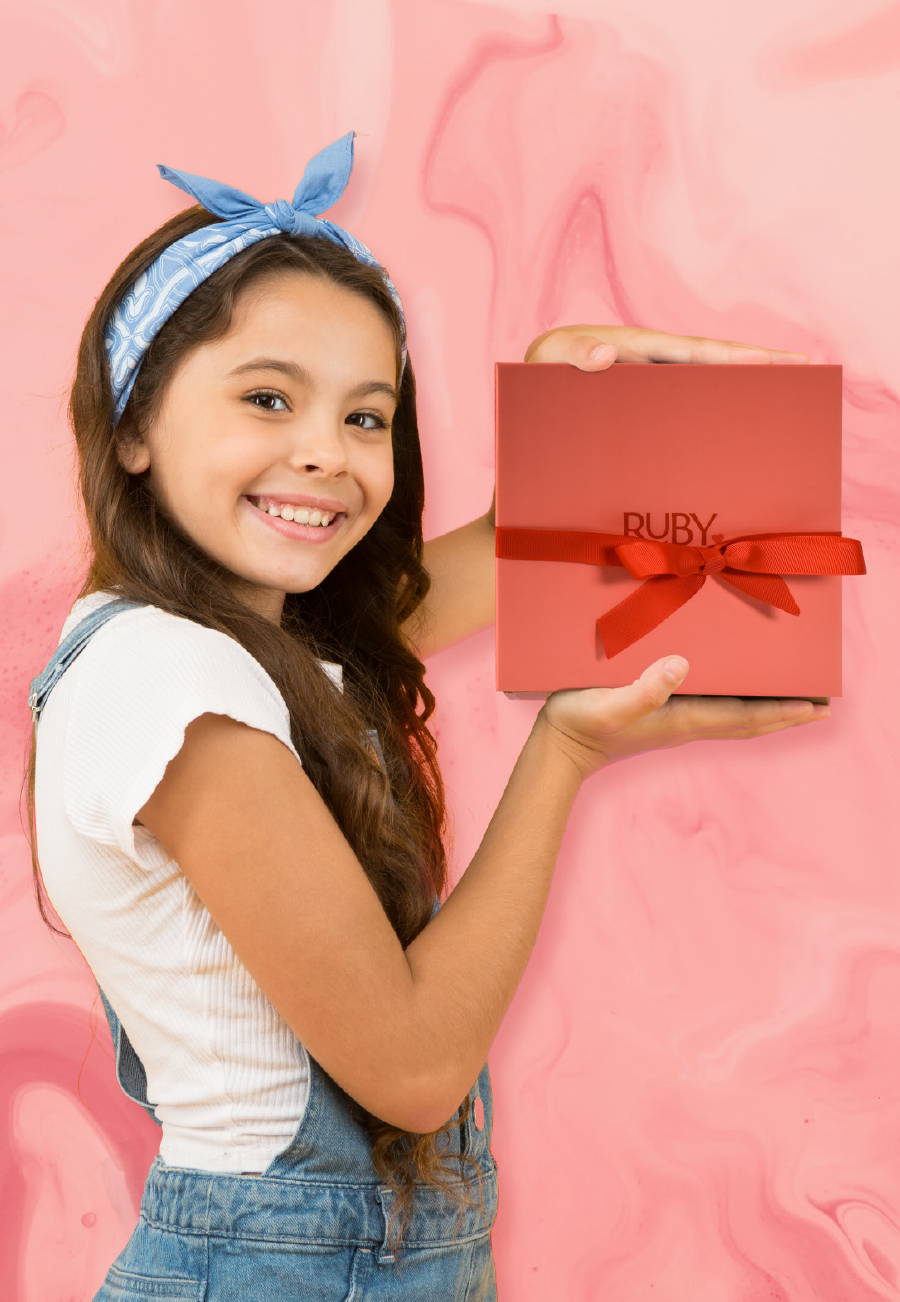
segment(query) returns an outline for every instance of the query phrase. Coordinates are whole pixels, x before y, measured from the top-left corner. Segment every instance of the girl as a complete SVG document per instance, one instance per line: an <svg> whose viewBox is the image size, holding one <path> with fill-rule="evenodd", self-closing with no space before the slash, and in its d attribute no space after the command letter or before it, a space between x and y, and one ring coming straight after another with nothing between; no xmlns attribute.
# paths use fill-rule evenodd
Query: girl
<svg viewBox="0 0 900 1302"><path fill-rule="evenodd" d="M443 786L427 721L434 708L421 657L486 623L493 566L492 514L436 542L433 568L423 564L423 480L412 370L397 291L363 244L319 214L340 198L352 168L352 131L313 157L292 200L268 204L207 179L161 167L161 173L201 202L167 221L124 259L99 297L82 336L70 405L92 549L88 573L47 666L30 684L35 725L28 780L32 859L53 904L96 976L114 1040L118 1082L163 1128L133 1232L102 1281L94 1302L304 1298L495 1299L491 1236L498 1200L487 1055L534 944L565 823L582 782L602 767L640 751L708 737L753 737L820 716L810 704L669 696L687 671L657 660L630 687L554 692L540 710L476 856L446 901ZM476 593L475 616L462 614L461 591Z"/></svg>

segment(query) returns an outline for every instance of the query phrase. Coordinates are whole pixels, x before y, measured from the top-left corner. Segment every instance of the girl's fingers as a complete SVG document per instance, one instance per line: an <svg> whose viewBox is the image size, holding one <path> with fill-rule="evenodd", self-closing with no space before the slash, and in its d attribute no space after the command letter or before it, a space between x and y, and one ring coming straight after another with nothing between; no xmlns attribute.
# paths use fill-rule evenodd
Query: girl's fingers
<svg viewBox="0 0 900 1302"><path fill-rule="evenodd" d="M586 370L603 369L615 362L662 363L793 363L808 363L812 359L805 353L773 349L732 340L720 340L697 336L684 336L656 330L629 326L577 324L557 327L537 337L529 346L525 355L525 362L565 362ZM591 358L592 349L606 345L607 351Z"/></svg>
<svg viewBox="0 0 900 1302"><path fill-rule="evenodd" d="M683 714L682 727L701 735L724 735L739 730L758 731L819 717L812 703L769 698L746 700L736 697L676 696L670 702L670 708Z"/></svg>
<svg viewBox="0 0 900 1302"><path fill-rule="evenodd" d="M585 326L581 327L559 327L540 336L530 344L524 358L525 362L544 363L565 363L589 370L602 369L613 364L618 358L618 347L615 328Z"/></svg>
<svg viewBox="0 0 900 1302"><path fill-rule="evenodd" d="M781 720L764 725L759 725L748 730L744 739L751 739L756 736L760 736L775 732L806 725L820 717L827 717L813 714L803 718ZM734 730L720 730L705 734L703 738L709 740L722 739L728 739L734 736Z"/></svg>
<svg viewBox="0 0 900 1302"><path fill-rule="evenodd" d="M618 361L693 363L801 363L810 361L808 354L773 349L732 340L723 340L694 336L682 336L637 328L624 328L623 337L617 343Z"/></svg>

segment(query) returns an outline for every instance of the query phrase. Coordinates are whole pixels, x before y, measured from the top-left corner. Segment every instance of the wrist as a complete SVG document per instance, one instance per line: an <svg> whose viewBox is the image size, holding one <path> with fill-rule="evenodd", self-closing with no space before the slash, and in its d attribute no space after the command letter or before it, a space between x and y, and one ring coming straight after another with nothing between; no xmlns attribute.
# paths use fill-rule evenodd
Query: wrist
<svg viewBox="0 0 900 1302"><path fill-rule="evenodd" d="M549 721L543 707L536 716L532 731L546 750L558 757L567 770L573 774L579 786L587 778L608 762L602 753L590 750Z"/></svg>

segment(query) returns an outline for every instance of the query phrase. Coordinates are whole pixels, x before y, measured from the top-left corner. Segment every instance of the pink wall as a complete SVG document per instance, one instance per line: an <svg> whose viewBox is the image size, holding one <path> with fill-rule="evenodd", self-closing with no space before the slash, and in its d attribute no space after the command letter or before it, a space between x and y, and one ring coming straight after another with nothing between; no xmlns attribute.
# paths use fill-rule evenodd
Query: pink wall
<svg viewBox="0 0 900 1302"><path fill-rule="evenodd" d="M144 233L190 201L158 178L156 161L224 180L265 198L290 195L310 155L351 128L358 131L353 178L333 214L385 262L407 306L429 488L426 537L453 528L487 509L492 490L494 360L520 360L532 337L559 322L623 323L758 343L845 366L844 533L863 539L869 575L845 582L845 692L827 722L743 743L712 742L646 755L596 776L577 799L534 955L491 1055L501 1187L493 1247L504 1301L859 1302L897 1296L900 1278L900 966L896 701L898 506L896 313L900 287L896 150L900 9L774 3L740 6L554 0L553 15L535 0L493 5L431 0L118 4L108 0L37 0L6 21L3 54L3 295L12 309L4 329L3 702L2 1114L4 1215L0 1224L0 1294L10 1302L73 1302L89 1297L130 1232L159 1131L119 1092L97 987L73 943L50 934L37 915L18 804L28 726L26 685L49 656L80 575L81 532L64 407L82 321L115 263ZM484 632L433 658L428 670L451 805L454 879L476 849L538 706L494 693L492 633Z"/></svg>

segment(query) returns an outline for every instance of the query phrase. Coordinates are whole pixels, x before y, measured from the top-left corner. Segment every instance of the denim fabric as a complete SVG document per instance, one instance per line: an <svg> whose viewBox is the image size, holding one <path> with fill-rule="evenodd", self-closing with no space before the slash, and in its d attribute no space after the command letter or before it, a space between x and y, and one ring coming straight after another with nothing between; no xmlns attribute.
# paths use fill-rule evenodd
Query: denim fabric
<svg viewBox="0 0 900 1302"><path fill-rule="evenodd" d="M158 1154L149 1168L135 1229L109 1269L92 1302L235 1302L396 1302L404 1297L422 1302L496 1302L497 1292L491 1237L498 1206L497 1164L491 1151L493 1097L487 1062L468 1092L469 1116L441 1148L444 1164L454 1167L454 1188L473 1204L462 1209L442 1190L420 1183L416 1187L412 1216L403 1239L395 1241L391 1191L373 1169L368 1135L356 1117L353 1101L309 1054L310 1090L306 1111L291 1140L260 1174L219 1173L166 1164ZM29 703L36 719L49 692L98 627L117 612L140 604L120 597L86 616L64 639L43 671L30 684ZM146 1093L146 1071L102 988L101 996L115 1048L116 1075L122 1091L160 1124ZM474 1159L475 1167L457 1160L464 1155ZM436 897L431 916L441 907Z"/></svg>

